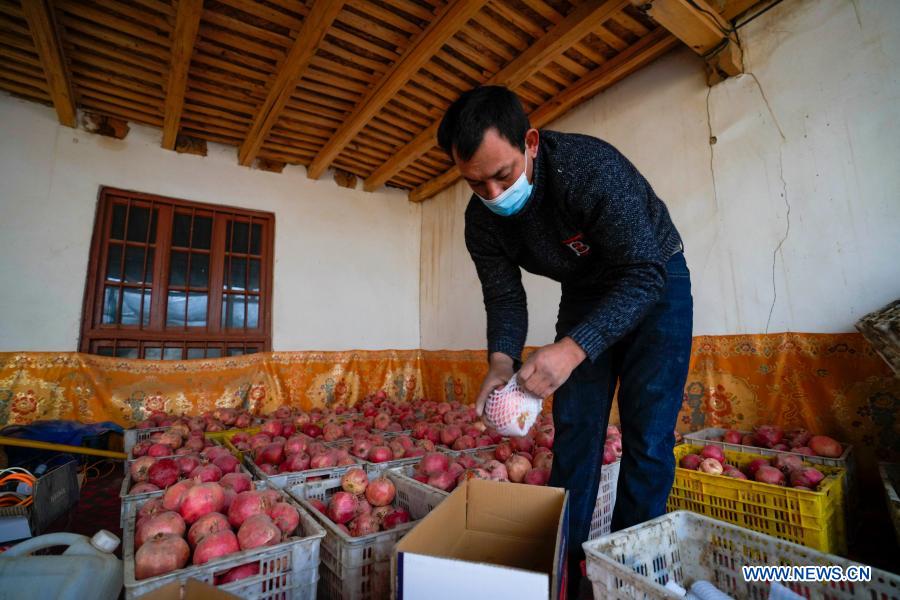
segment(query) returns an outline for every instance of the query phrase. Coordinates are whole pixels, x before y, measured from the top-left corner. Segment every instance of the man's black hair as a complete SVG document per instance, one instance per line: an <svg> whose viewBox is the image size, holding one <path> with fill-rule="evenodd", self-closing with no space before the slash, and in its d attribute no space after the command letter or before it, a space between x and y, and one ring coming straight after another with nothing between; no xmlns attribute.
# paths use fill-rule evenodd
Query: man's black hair
<svg viewBox="0 0 900 600"><path fill-rule="evenodd" d="M463 93L446 111L438 130L438 142L442 149L452 158L454 150L459 158L467 161L475 154L482 142L486 131L494 127L500 136L524 152L525 148L525 135L530 127L530 123L519 98L510 90L501 86L481 86Z"/></svg>

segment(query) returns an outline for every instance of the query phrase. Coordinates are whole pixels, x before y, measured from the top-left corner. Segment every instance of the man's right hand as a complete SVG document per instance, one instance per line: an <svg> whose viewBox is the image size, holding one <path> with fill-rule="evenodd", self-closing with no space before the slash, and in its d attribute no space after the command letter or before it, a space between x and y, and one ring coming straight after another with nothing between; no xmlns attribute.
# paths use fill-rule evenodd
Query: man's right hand
<svg viewBox="0 0 900 600"><path fill-rule="evenodd" d="M490 394L496 390L505 386L514 375L513 364L512 358L500 352L495 352L490 355L489 370L484 380L476 400L476 409L479 416L483 415L485 403Z"/></svg>

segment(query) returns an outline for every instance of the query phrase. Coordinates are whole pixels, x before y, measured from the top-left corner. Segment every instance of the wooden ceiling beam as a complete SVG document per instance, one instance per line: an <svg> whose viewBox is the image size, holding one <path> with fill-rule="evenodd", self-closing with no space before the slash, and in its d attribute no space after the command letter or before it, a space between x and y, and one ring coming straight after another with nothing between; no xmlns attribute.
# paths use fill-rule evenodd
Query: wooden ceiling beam
<svg viewBox="0 0 900 600"><path fill-rule="evenodd" d="M683 42L696 53L706 60L710 75L709 82L714 83L727 77L737 75L743 72L741 51L738 39L731 24L705 0L633 0L635 6L645 13Z"/></svg>
<svg viewBox="0 0 900 600"><path fill-rule="evenodd" d="M291 48L277 72L265 100L259 108L246 138L239 149L239 161L241 165L248 166L252 165L272 127L277 121L321 42L334 21L343 8L345 0L316 0L302 26Z"/></svg>
<svg viewBox="0 0 900 600"><path fill-rule="evenodd" d="M479 12L486 2L485 0L458 0L447 5L410 45L399 59L375 87L358 102L353 112L308 167L308 177L318 179L339 154L381 109L435 53L473 17Z"/></svg>
<svg viewBox="0 0 900 600"><path fill-rule="evenodd" d="M71 127L76 127L76 105L71 78L65 58L59 33L49 0L26 0L21 6L27 20L36 51L43 69L50 97L61 124Z"/></svg>
<svg viewBox="0 0 900 600"><path fill-rule="evenodd" d="M203 0L178 0L175 27L172 34L172 44L165 101L162 147L171 150L175 150L185 97L191 60L203 10Z"/></svg>
<svg viewBox="0 0 900 600"><path fill-rule="evenodd" d="M664 29L658 28L635 44L579 80L574 84L530 113L529 118L533 127L542 127L556 119L575 106L589 99L660 56L678 44L678 39L671 35ZM453 184L460 176L458 168L454 165L450 170L412 190L409 194L410 201L419 202L427 199Z"/></svg>
<svg viewBox="0 0 900 600"><path fill-rule="evenodd" d="M510 62L486 82L485 85L504 85L512 89L518 87L559 55L597 28L613 14L630 4L630 0L588 0L580 5L515 59ZM364 182L364 188L369 191L374 191L434 146L440 119L438 119L395 154L368 177Z"/></svg>

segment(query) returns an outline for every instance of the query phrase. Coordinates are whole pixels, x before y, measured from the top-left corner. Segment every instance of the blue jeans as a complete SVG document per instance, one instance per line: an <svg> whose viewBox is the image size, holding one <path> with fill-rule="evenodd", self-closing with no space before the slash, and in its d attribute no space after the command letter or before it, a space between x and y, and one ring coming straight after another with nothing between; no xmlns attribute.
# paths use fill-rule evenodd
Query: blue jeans
<svg viewBox="0 0 900 600"><path fill-rule="evenodd" d="M673 433L681 406L690 357L692 334L692 302L690 276L683 254L679 252L668 261L666 286L662 297L649 311L639 324L594 361L585 360L555 393L553 407L555 427L554 458L549 485L567 488L570 493L569 562L569 589L576 590L580 575L579 563L585 557L581 545L588 537L600 479L603 449L612 401L618 383L618 402L622 433L623 452L612 524L613 532L665 514L666 501L674 478ZM559 339L590 310L590 301L566 298L564 293L557 325Z"/></svg>

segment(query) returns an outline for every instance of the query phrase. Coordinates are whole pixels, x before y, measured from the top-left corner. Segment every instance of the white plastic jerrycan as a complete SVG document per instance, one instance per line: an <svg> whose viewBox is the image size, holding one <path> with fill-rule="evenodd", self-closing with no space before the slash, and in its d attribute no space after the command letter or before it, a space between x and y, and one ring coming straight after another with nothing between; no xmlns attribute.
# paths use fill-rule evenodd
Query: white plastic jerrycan
<svg viewBox="0 0 900 600"><path fill-rule="evenodd" d="M107 530L100 530L91 538L73 533L55 533L43 535L19 543L0 555L0 600L30 598L65 600L117 600L123 583L123 564L113 553L120 543L119 538ZM47 555L31 556L33 552L55 546L69 546L62 555Z"/></svg>

